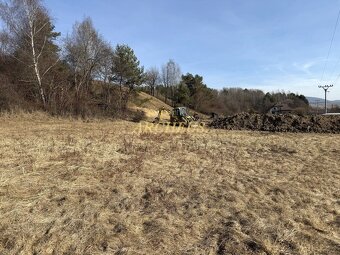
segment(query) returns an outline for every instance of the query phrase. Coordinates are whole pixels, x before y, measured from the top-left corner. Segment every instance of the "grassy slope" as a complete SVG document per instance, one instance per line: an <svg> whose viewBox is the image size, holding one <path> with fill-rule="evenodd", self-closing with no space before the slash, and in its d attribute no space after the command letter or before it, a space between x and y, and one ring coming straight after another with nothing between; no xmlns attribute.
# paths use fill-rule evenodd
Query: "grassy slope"
<svg viewBox="0 0 340 255"><path fill-rule="evenodd" d="M0 181L0 254L325 254L340 254L340 248L340 164L339 159L340 135L290 134L270 134L219 130L215 131L158 128L157 130L149 128L140 133L139 125L126 122L93 121L88 123L72 120L59 120L41 116L28 116L17 117L0 117Z"/></svg>
<svg viewBox="0 0 340 255"><path fill-rule="evenodd" d="M137 110L144 111L148 121L153 120L157 117L159 108L164 108L168 110L172 109L173 108L161 100L148 94L144 92L138 92L137 96L133 98L132 99L129 103L128 107L133 110ZM206 119L209 117L205 115L192 110L189 110L189 112L192 116L195 113L199 114L200 118ZM167 112L162 112L162 119L167 120L169 120L170 116Z"/></svg>
<svg viewBox="0 0 340 255"><path fill-rule="evenodd" d="M153 120L157 117L159 108L164 108L168 110L172 109L172 107L171 107L162 101L144 92L138 92L137 96L132 99L129 103L128 107L133 110L140 110L144 112L148 120ZM165 112L161 113L164 117L165 118L169 118L169 115Z"/></svg>

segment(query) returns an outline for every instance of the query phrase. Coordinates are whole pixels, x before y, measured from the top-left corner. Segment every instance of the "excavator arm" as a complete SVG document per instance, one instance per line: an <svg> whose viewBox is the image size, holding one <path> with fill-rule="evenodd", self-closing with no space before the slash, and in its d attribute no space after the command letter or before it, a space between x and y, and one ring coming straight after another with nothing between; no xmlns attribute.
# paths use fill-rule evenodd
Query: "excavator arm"
<svg viewBox="0 0 340 255"><path fill-rule="evenodd" d="M161 108L160 108L158 112L158 116L155 118L155 122L158 123L161 119L162 113L165 112L169 113L169 115L171 115L171 111L166 109L163 107Z"/></svg>

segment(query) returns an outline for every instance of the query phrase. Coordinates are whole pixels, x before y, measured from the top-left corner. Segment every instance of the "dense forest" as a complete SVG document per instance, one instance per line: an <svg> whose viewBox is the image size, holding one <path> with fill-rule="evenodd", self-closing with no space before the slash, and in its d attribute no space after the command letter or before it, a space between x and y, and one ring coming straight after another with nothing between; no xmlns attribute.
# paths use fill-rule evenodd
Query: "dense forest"
<svg viewBox="0 0 340 255"><path fill-rule="evenodd" d="M127 104L138 90L145 91L163 100L172 106L183 105L203 113L215 112L226 115L241 112L266 112L274 105L278 103L285 103L301 112L306 112L308 108L308 102L304 96L286 92L266 93L259 90L252 90L237 88L225 88L221 90L211 89L205 84L202 75L187 73L182 75L180 65L171 59L161 67L154 67L144 70L133 49L125 44L110 45L97 31L90 17L74 24L71 34L63 38L55 29L52 18L41 0L11 0L9 1L0 1L0 16L3 26L0 36L0 111L23 109L28 111L41 110L57 115L102 116L110 116L117 117L125 115L128 111Z"/></svg>

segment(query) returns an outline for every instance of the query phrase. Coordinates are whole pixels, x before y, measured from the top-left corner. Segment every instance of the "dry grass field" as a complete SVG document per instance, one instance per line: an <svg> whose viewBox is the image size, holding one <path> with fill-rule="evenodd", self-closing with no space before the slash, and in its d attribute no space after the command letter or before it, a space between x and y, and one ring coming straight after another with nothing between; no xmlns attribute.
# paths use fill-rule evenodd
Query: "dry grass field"
<svg viewBox="0 0 340 255"><path fill-rule="evenodd" d="M0 116L0 254L90 254L217 254L340 254L340 135L271 133L198 129L174 129L163 127L152 129L140 124L118 121L88 121L61 119L36 114L19 116Z"/></svg>

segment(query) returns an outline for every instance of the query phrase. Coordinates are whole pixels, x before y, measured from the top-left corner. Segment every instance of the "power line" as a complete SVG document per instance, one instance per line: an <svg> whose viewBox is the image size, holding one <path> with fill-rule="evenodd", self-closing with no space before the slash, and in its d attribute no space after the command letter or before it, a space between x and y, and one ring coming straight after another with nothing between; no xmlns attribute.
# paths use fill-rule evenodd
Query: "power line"
<svg viewBox="0 0 340 255"><path fill-rule="evenodd" d="M322 78L321 76L320 85L323 81L323 80L325 72L328 62L330 54L333 44L335 36L339 21L340 15L340 8L339 10L336 22L333 33L329 49L328 50L326 61L323 69Z"/></svg>
<svg viewBox="0 0 340 255"><path fill-rule="evenodd" d="M337 68L340 62L340 57L339 57L335 65L334 66L334 67L329 77L330 77L330 80L328 81L331 81L333 76L334 78L337 71ZM337 76L336 79L338 79ZM334 81L333 83L335 83Z"/></svg>
<svg viewBox="0 0 340 255"><path fill-rule="evenodd" d="M339 74L333 83L335 85L336 85L340 77L340 74Z"/></svg>
<svg viewBox="0 0 340 255"><path fill-rule="evenodd" d="M327 114L327 92L329 92L329 88L333 87L333 85L325 85L323 86L319 85L318 87L323 89L325 93L325 114Z"/></svg>

